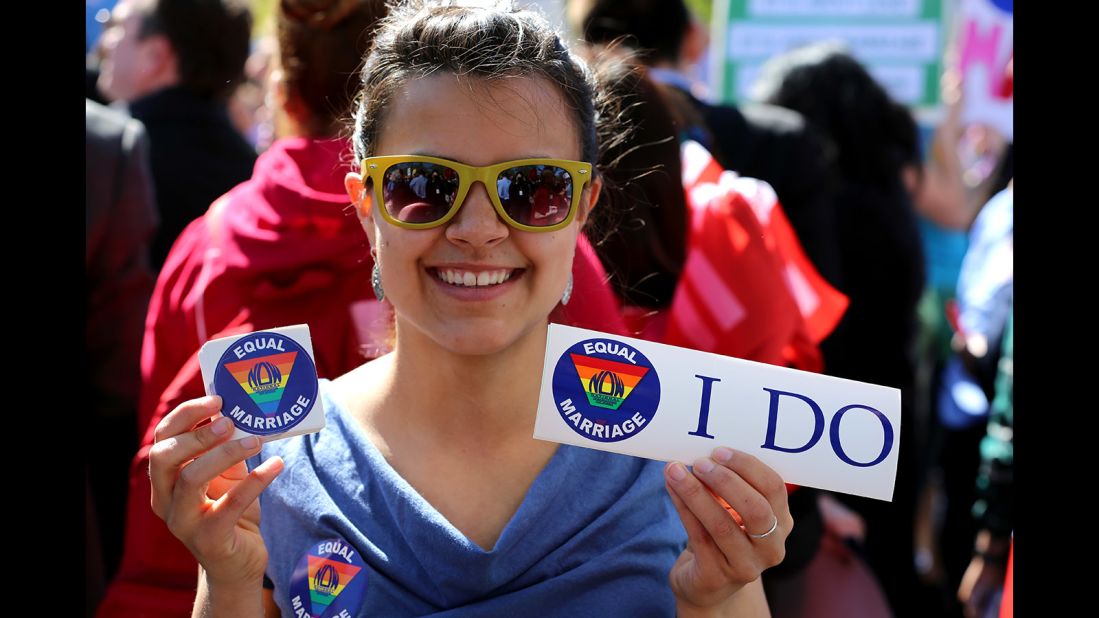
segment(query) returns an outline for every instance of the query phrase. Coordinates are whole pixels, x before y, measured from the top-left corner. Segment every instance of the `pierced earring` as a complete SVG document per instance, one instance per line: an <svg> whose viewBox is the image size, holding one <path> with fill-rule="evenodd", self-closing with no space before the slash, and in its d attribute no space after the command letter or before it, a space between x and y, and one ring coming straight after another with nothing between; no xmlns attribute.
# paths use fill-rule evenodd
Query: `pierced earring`
<svg viewBox="0 0 1099 618"><path fill-rule="evenodd" d="M573 277L571 272L570 272L567 284L561 299L561 305L567 305L571 297L573 289Z"/></svg>
<svg viewBox="0 0 1099 618"><path fill-rule="evenodd" d="M371 276L373 291L377 301L382 302L385 297L384 289L383 289L380 276L380 268L376 261Z"/></svg>

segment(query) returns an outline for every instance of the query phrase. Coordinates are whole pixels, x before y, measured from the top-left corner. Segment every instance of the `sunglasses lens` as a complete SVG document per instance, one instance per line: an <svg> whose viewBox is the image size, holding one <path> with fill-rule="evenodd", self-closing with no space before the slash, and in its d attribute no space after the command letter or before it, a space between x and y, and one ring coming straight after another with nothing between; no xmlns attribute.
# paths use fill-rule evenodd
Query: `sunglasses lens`
<svg viewBox="0 0 1099 618"><path fill-rule="evenodd" d="M412 224L432 223L443 218L451 208L460 184L458 174L452 169L444 165L422 162L409 162L391 165L386 171L383 178L383 199L386 210L396 220Z"/></svg>
<svg viewBox="0 0 1099 618"><path fill-rule="evenodd" d="M571 174L565 169L550 165L528 165L510 168L501 172L497 179L497 192L508 216L520 224L536 227L546 227L560 223L568 217L573 195L573 182Z"/></svg>

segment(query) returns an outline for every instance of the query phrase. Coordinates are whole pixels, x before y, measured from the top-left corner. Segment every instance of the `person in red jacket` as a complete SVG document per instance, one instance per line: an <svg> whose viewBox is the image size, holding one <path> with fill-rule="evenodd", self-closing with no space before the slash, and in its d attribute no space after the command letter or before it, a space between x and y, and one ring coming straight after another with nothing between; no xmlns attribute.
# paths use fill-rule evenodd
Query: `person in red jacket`
<svg viewBox="0 0 1099 618"><path fill-rule="evenodd" d="M291 0L279 4L278 27L281 65L275 76L284 124L292 135L276 141L257 161L252 178L229 191L183 231L167 257L149 304L141 362L143 386L138 411L138 429L142 444L132 463L122 564L99 609L98 616L189 616L194 596L196 562L151 510L147 472L153 427L180 402L205 393L196 353L207 340L259 329L303 323L309 324L319 372L336 376L375 352L363 349L364 335L380 311L368 285L372 264L358 219L350 215L342 177L350 169L343 160L350 147L346 140L335 138L351 105L353 86L346 78L371 41L359 35L384 14L381 1L313 3Z"/></svg>
<svg viewBox="0 0 1099 618"><path fill-rule="evenodd" d="M148 461L157 423L179 403L205 394L197 357L199 347L208 340L261 329L308 323L319 376L336 377L387 351L392 331L389 304L376 301L371 286L372 261L365 234L347 198L343 180L350 168L350 142L336 138L349 115L355 82L350 79L371 40L361 36L385 11L382 0L334 0L328 7L302 0L283 0L278 13L281 106L294 135L280 139L258 158L253 176L215 202L205 215L189 225L174 245L159 276L148 313L142 359L143 384L137 424L143 443L132 463L122 564L98 610L98 617L190 616L195 594L197 562L150 508ZM553 321L619 334L626 332L612 293L604 284L605 275L592 247L580 236L573 268L575 302L554 312Z"/></svg>

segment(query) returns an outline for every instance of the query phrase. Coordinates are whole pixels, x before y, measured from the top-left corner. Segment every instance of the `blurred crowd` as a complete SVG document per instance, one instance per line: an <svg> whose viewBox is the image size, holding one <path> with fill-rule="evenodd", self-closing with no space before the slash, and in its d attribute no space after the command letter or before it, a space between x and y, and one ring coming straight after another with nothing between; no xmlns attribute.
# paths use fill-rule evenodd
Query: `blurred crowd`
<svg viewBox="0 0 1099 618"><path fill-rule="evenodd" d="M556 321L901 389L902 408L898 473L892 503L790 486L790 506L796 522L783 563L762 575L772 614L782 616L998 616L1011 610L1003 599L1012 541L1013 315L1013 147L1010 136L990 125L966 120L966 77L957 64L958 33L945 47L939 108L920 114L897 101L841 41L821 41L790 50L766 62L746 102L710 101L695 77L709 47L709 27L681 0L570 0L552 5L614 101L599 113L618 115L633 130L603 137L598 163L607 181L600 208L582 236L574 269L578 299L550 316ZM386 3L373 0L88 0L86 108L86 349L95 420L86 456L86 599L88 616L189 616L195 583L195 561L150 511L147 460L155 426L178 402L204 394L196 351L209 339L289 324L309 323L320 375L335 376L388 351L389 310L371 291L372 259L362 230L348 203L343 178L352 165L348 126L356 73ZM572 199L570 183L531 167L528 174L501 175L496 188L502 198L539 200L534 217ZM426 167L389 178L389 191L439 192L453 199L455 180ZM993 82L1009 100L1014 81L1011 61ZM526 198L533 183L546 193Z"/></svg>

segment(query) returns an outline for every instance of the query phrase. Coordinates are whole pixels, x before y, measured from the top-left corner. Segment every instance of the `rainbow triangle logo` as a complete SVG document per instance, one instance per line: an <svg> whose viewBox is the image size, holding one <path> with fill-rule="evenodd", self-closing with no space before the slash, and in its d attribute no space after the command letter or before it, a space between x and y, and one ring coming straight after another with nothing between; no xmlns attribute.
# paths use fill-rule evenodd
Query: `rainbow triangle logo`
<svg viewBox="0 0 1099 618"><path fill-rule="evenodd" d="M358 566L310 555L308 559L308 579L312 612L315 617L320 617L361 570Z"/></svg>
<svg viewBox="0 0 1099 618"><path fill-rule="evenodd" d="M266 416L276 412L291 374L297 352L294 351L263 356L225 364L225 368Z"/></svg>
<svg viewBox="0 0 1099 618"><path fill-rule="evenodd" d="M649 367L641 367L624 363L576 354L570 354L573 363L590 404L594 406L614 410L618 409L649 370Z"/></svg>

